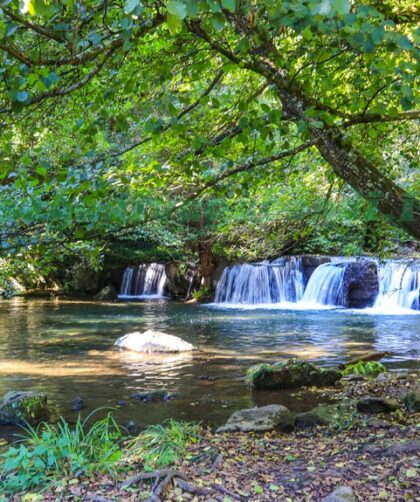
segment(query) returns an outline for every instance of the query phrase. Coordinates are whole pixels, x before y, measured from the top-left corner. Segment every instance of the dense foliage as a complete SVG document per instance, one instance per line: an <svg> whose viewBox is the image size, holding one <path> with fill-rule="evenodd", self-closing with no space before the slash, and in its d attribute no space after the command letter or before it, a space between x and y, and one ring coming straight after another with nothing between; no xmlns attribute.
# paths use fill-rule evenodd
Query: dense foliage
<svg viewBox="0 0 420 502"><path fill-rule="evenodd" d="M79 256L98 267L105 255L139 242L145 256L168 258L194 255L204 242L216 252L236 259L300 251L356 254L364 252L391 253L397 245L419 236L420 218L416 139L418 133L415 84L418 32L416 25L418 10L412 1L297 0L243 0L93 1L7 0L0 3L0 150L0 238L2 254L15 263L31 261L36 269L47 272L70 257Z"/></svg>

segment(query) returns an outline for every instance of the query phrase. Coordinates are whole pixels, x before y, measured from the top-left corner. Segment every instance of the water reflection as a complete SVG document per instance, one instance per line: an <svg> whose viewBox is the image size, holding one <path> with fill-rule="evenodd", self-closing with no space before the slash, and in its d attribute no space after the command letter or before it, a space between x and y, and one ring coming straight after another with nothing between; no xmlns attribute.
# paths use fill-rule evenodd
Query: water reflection
<svg viewBox="0 0 420 502"><path fill-rule="evenodd" d="M419 356L420 327L415 316L369 316L341 310L306 311L240 310L216 310L201 306L161 302L137 304L98 304L86 302L28 301L17 299L0 302L0 394L13 389L33 389L46 391L61 412L71 417L70 402L76 396L81 396L87 404L86 412L103 405L116 406L121 399L129 403L116 411L121 420L135 419L141 424L158 421L170 416L181 419L205 420L217 424L238 407L279 402L302 410L313 403L294 401L287 392L251 393L242 380L246 368L258 361L274 361L294 356L327 365L334 365L369 350L390 351L388 363L392 368L412 366ZM115 339L128 332L155 329L179 336L200 348L197 354L153 357L118 351L113 346ZM162 403L142 404L130 398L133 393L162 387L178 394L179 399ZM209 375L216 380L199 379Z"/></svg>

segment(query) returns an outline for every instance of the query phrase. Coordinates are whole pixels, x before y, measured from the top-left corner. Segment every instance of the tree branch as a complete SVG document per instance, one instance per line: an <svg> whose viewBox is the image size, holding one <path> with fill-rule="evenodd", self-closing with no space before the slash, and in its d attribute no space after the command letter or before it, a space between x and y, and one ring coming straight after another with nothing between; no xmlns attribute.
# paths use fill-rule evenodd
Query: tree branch
<svg viewBox="0 0 420 502"><path fill-rule="evenodd" d="M248 171L258 167L262 166L281 160L285 158L294 156L315 145L315 141L309 141L294 148L280 152L277 154L240 165L233 169L224 172L217 176L191 195L185 198L185 202L196 198L209 188L213 187L222 181L241 172ZM185 203L183 202L177 207Z"/></svg>

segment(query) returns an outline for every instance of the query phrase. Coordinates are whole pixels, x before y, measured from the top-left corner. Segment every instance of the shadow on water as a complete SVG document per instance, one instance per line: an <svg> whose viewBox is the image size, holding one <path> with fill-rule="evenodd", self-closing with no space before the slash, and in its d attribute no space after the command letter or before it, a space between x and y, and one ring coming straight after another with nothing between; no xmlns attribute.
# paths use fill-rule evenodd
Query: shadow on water
<svg viewBox="0 0 420 502"><path fill-rule="evenodd" d="M71 410L71 400L78 395L86 403L85 414L100 406L117 407L116 415L121 422L134 420L141 426L170 417L187 420L204 420L208 423L218 425L237 408L273 403L283 404L298 411L310 408L315 404L316 397L307 395L304 400L297 399L288 392L252 393L243 380L248 366L261 361L271 362L292 357L298 357L327 366L337 365L347 359L371 350L391 352L386 364L391 368L413 367L418 359L420 342L420 328L417 316L377 316L340 310L305 311L271 310L220 310L203 306L164 302L97 304L89 302L33 301L17 299L0 302L0 394L13 390L44 390L60 412L70 419L77 417ZM114 349L113 344L116 338L128 332L155 329L179 336L197 346L200 350L196 355L144 356ZM142 403L133 399L131 394L157 388L165 389L178 395L178 399L157 403Z"/></svg>

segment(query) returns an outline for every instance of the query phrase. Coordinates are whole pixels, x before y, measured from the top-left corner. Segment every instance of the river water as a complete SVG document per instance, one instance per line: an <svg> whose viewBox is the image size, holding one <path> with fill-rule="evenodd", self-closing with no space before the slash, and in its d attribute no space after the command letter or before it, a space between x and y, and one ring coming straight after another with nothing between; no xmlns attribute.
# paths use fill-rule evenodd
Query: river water
<svg viewBox="0 0 420 502"><path fill-rule="evenodd" d="M85 302L27 300L19 299L0 301L0 396L9 390L29 390L46 391L57 412L72 420L78 415L70 409L72 398L81 397L85 404L85 414L99 407L115 407L115 414L121 423L134 419L140 427L170 418L201 421L218 426L235 410L244 407L274 403L284 404L295 410L304 410L313 405L307 399L300 400L286 392L251 392L244 382L244 375L248 366L261 361L271 362L295 356L329 367L368 351L388 351L392 354L384 361L390 370L418 367L420 347L420 315L377 315L355 310L305 310L229 309L218 306L192 305L169 302L122 303L104 304ZM147 329L159 330L179 336L197 346L200 351L194 355L146 356L115 349L112 344L122 334ZM177 393L178 399L157 403L142 403L130 397L134 392L162 389ZM120 401L128 403L121 406Z"/></svg>

